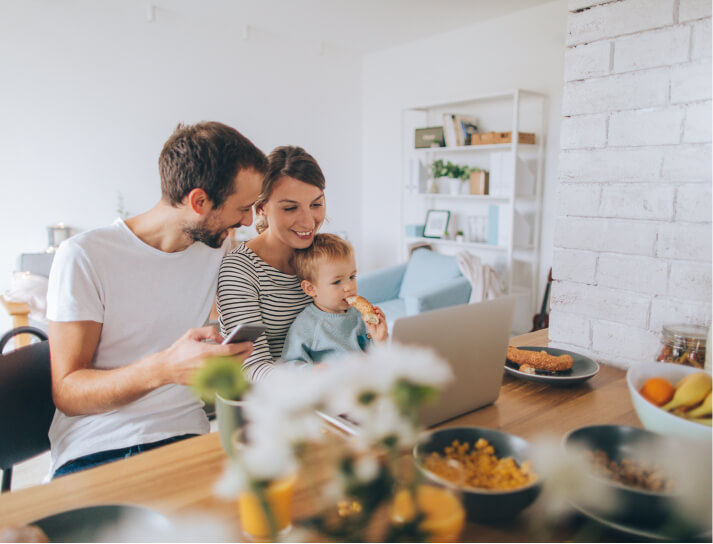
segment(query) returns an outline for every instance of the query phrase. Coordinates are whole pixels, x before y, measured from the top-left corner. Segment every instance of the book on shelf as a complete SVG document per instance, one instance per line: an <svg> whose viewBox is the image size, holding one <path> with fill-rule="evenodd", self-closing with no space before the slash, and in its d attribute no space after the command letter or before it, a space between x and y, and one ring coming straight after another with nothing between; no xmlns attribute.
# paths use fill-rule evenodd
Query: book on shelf
<svg viewBox="0 0 713 544"><path fill-rule="evenodd" d="M461 114L443 113L443 128L446 147L463 146L468 145L472 135L478 132L477 120L473 117Z"/></svg>
<svg viewBox="0 0 713 544"><path fill-rule="evenodd" d="M458 114L454 119L457 131L458 141L458 145L461 146L469 145L471 139L471 135L478 133L478 120L471 116Z"/></svg>

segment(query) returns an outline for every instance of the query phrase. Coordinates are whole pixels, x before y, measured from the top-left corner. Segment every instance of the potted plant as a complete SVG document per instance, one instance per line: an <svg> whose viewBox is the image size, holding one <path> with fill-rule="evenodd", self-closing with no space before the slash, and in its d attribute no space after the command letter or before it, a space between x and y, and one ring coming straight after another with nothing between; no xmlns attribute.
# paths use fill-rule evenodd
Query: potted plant
<svg viewBox="0 0 713 544"><path fill-rule="evenodd" d="M458 230L455 237L456 242L464 242L465 238L464 235L464 231L460 230Z"/></svg>
<svg viewBox="0 0 713 544"><path fill-rule="evenodd" d="M243 427L245 423L243 411L244 405L243 396L250 388L250 384L243 374L240 360L233 357L215 357L208 360L194 375L192 386L201 399L207 404L215 405L219 434L221 443L228 454L232 454L232 436L235 431Z"/></svg>
<svg viewBox="0 0 713 544"><path fill-rule="evenodd" d="M431 172L434 180L448 181L448 192L453 195L462 194L463 182L469 178L471 168L466 165L458 165L449 161L445 161L438 159L431 164ZM442 190L439 192L447 192Z"/></svg>

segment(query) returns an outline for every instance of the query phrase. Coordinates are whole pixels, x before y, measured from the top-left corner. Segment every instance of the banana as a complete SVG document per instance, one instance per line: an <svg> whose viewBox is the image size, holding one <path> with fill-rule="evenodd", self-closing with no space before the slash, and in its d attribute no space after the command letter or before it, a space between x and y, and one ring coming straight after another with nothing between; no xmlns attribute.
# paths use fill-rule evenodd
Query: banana
<svg viewBox="0 0 713 544"><path fill-rule="evenodd" d="M700 418L706 416L711 416L713 409L713 392L710 392L700 405L693 409L687 413L687 417L692 418Z"/></svg>
<svg viewBox="0 0 713 544"><path fill-rule="evenodd" d="M680 381L676 388L673 399L661 408L667 411L670 411L676 408L684 406L694 406L701 402L711 391L713 385L711 377L706 372L696 372L687 376Z"/></svg>

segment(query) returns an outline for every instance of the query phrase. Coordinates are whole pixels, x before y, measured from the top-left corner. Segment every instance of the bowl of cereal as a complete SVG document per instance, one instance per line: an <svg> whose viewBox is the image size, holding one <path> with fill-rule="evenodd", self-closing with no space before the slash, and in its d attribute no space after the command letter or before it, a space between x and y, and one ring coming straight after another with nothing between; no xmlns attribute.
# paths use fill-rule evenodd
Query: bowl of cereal
<svg viewBox="0 0 713 544"><path fill-rule="evenodd" d="M525 440L516 436L491 429L479 427L452 427L431 432L425 435L414 448L415 463L420 472L437 484L456 489L462 495L469 521L496 522L515 517L535 500L540 491L540 482L531 465L531 447Z"/></svg>
<svg viewBox="0 0 713 544"><path fill-rule="evenodd" d="M600 489L606 492L600 504L588 505L589 509L597 510L606 517L642 524L653 523L672 514L675 508L677 497L677 487L674 475L670 471L671 444L665 437L643 429L616 425L597 425L583 427L570 431L563 439L563 445L568 455L577 456L590 482L591 490Z"/></svg>

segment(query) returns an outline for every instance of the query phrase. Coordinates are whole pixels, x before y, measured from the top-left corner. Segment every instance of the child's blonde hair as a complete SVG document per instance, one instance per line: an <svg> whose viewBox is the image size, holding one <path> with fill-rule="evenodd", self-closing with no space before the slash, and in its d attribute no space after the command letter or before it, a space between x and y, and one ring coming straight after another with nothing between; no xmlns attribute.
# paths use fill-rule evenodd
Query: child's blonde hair
<svg viewBox="0 0 713 544"><path fill-rule="evenodd" d="M321 233L315 235L312 245L303 249L296 249L291 258L291 263L299 279L313 282L318 262L324 259L334 260L347 258L353 256L353 249L351 245L342 238L333 234Z"/></svg>

